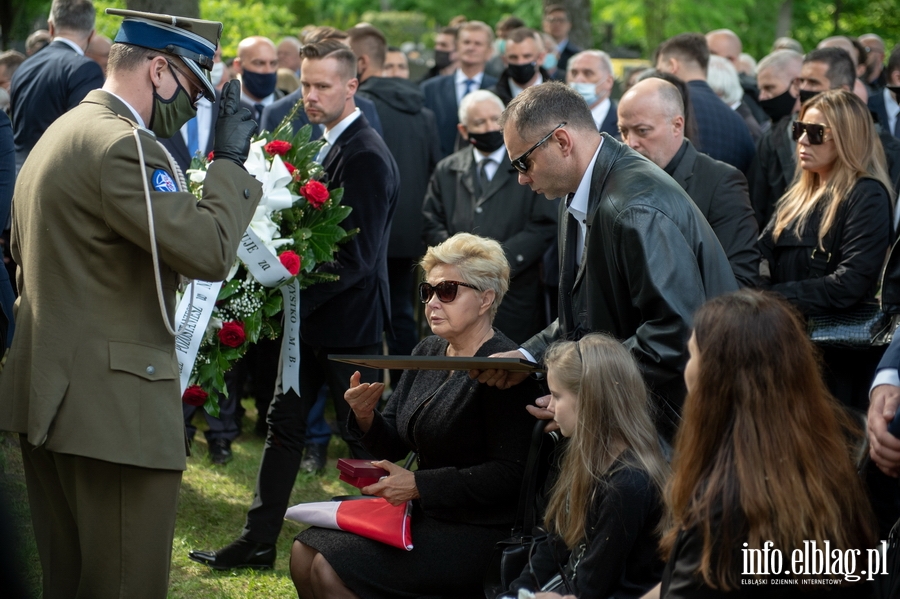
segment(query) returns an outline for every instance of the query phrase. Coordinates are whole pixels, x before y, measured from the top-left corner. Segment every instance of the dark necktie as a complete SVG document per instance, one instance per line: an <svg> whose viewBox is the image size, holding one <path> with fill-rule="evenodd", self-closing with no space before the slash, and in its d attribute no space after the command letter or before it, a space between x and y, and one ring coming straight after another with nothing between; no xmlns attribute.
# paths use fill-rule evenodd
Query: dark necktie
<svg viewBox="0 0 900 599"><path fill-rule="evenodd" d="M264 105L260 103L256 103L252 106L254 106L254 112L255 110L254 119L261 127L261 116L264 109Z"/></svg>
<svg viewBox="0 0 900 599"><path fill-rule="evenodd" d="M477 82L473 79L465 79L464 83L466 87L463 96L464 97L476 88Z"/></svg>
<svg viewBox="0 0 900 599"><path fill-rule="evenodd" d="M187 126L188 138L187 147L189 154L192 158L199 153L199 137L197 117L194 117L188 121Z"/></svg>
<svg viewBox="0 0 900 599"><path fill-rule="evenodd" d="M487 167L489 163L495 162L489 157L482 160L479 167L479 180L481 188L483 194L484 190L486 190L491 179L488 175Z"/></svg>

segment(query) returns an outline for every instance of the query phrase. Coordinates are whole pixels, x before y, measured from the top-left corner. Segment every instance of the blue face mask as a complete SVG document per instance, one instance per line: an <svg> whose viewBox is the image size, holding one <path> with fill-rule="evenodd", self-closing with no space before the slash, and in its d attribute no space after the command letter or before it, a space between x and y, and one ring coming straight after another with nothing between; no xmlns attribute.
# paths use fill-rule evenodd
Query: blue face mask
<svg viewBox="0 0 900 599"><path fill-rule="evenodd" d="M495 55L502 56L505 52L506 40L497 38L494 43Z"/></svg>
<svg viewBox="0 0 900 599"><path fill-rule="evenodd" d="M277 80L277 73L259 73L243 69L241 75L242 81L247 91L256 98L261 100L267 97L275 91Z"/></svg>
<svg viewBox="0 0 900 599"><path fill-rule="evenodd" d="M551 72L556 68L558 64L558 60L557 56L553 53L547 53L543 62L542 65L544 69Z"/></svg>
<svg viewBox="0 0 900 599"><path fill-rule="evenodd" d="M583 97L589 107L596 103L598 99L596 92L596 84L588 82L572 82L568 85Z"/></svg>

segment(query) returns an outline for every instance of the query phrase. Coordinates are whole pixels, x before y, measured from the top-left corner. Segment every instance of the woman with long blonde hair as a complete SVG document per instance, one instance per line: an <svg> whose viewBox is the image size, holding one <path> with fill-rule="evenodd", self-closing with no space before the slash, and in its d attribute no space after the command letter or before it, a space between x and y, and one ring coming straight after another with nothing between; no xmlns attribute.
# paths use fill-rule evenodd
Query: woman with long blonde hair
<svg viewBox="0 0 900 599"><path fill-rule="evenodd" d="M874 303L879 277L892 237L892 190L885 166L884 152L867 107L857 96L845 90L833 90L820 93L804 103L791 133L797 143L798 161L794 183L776 205L776 212L760 237L760 249L768 270L768 287L783 296L805 315L837 315ZM823 346L826 379L833 394L846 405L865 411L868 401L868 387L881 353L878 348L859 350Z"/></svg>
<svg viewBox="0 0 900 599"><path fill-rule="evenodd" d="M544 357L551 394L550 408L563 436L569 438L544 518L549 536L536 547L531 563L503 596L513 596L520 589L539 590L555 577L552 587L585 599L638 596L659 582L662 566L657 550L659 525L662 512L661 493L669 473L651 417L649 396L636 362L623 344L604 334L590 334L578 341L561 341L550 347Z"/></svg>
<svg viewBox="0 0 900 599"><path fill-rule="evenodd" d="M809 590L793 558L795 551L813 543L822 551L827 541L831 550L858 550L861 554L854 571L836 575L814 574L805 578L829 579L827 597L864 596L866 584L854 584L853 576L865 569L866 549L875 546L873 521L865 491L852 463L846 432L852 424L845 412L831 396L821 378L813 344L806 338L800 315L776 295L747 289L711 300L696 313L685 376L688 392L683 411L683 421L676 437L672 482L666 496L672 523L661 544L669 559L660 589L663 598L712 597L739 590L741 596L775 597L792 596L815 597L817 593L798 593L799 585ZM784 558L776 573L774 561L766 563L770 577L757 577L763 566L758 562L754 572L747 572L747 551L763 549L768 541ZM775 583L796 580L797 586Z"/></svg>

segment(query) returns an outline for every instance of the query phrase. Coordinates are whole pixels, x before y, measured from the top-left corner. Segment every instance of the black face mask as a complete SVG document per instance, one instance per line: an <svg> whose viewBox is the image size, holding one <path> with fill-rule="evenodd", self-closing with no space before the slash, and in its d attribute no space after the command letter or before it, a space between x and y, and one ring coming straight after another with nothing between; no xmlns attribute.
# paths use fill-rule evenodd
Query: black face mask
<svg viewBox="0 0 900 599"><path fill-rule="evenodd" d="M796 97L792 96L789 89L780 95L766 100L759 100L758 104L774 123L791 114L793 110L796 101Z"/></svg>
<svg viewBox="0 0 900 599"><path fill-rule="evenodd" d="M475 148L483 152L492 153L501 147L504 142L502 131L491 131L483 133L469 133L468 140Z"/></svg>
<svg viewBox="0 0 900 599"><path fill-rule="evenodd" d="M439 71L447 67L451 64L451 52L439 50L434 51L435 66Z"/></svg>
<svg viewBox="0 0 900 599"><path fill-rule="evenodd" d="M509 64L507 68L512 80L518 84L524 84L530 81L534 77L536 70L536 63L535 62L519 65Z"/></svg>
<svg viewBox="0 0 900 599"><path fill-rule="evenodd" d="M802 104L806 102L821 93L820 91L799 90L799 97Z"/></svg>
<svg viewBox="0 0 900 599"><path fill-rule="evenodd" d="M243 69L241 76L242 82L246 88L247 92L256 98L261 100L267 97L274 92L277 81L277 73L259 73Z"/></svg>

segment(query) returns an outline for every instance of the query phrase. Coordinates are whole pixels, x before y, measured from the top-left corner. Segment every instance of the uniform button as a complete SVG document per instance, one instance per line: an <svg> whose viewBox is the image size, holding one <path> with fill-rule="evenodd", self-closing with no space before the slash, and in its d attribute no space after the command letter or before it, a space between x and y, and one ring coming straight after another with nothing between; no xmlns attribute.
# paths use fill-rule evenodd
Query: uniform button
<svg viewBox="0 0 900 599"><path fill-rule="evenodd" d="M249 199L250 197L250 191L249 189L245 189L243 192L245 199Z"/></svg>
<svg viewBox="0 0 900 599"><path fill-rule="evenodd" d="M475 212L479 214L481 214L483 211L482 207L478 206L480 207L476 207Z"/></svg>
<svg viewBox="0 0 900 599"><path fill-rule="evenodd" d="M146 373L149 375L151 375L155 374L155 367L151 365L148 365L146 369Z"/></svg>
<svg viewBox="0 0 900 599"><path fill-rule="evenodd" d="M517 262L521 262L520 263L524 261L524 257L521 255L517 255L516 258Z"/></svg>

